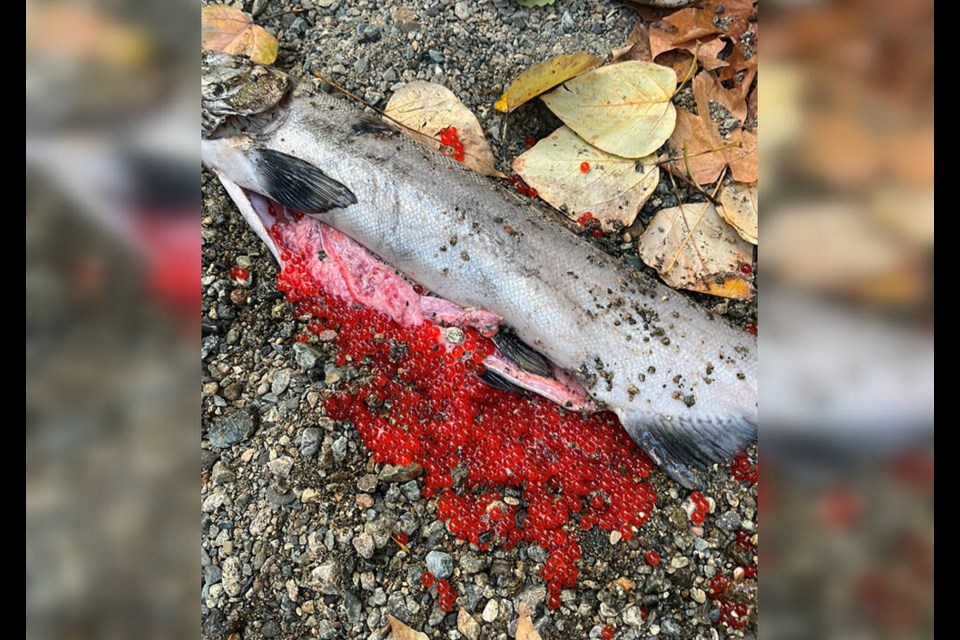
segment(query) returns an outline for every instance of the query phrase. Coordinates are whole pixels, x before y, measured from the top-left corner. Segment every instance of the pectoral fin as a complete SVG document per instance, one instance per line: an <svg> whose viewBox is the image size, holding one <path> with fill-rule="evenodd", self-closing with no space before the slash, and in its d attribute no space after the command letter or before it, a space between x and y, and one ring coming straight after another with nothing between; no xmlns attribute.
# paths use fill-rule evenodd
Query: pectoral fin
<svg viewBox="0 0 960 640"><path fill-rule="evenodd" d="M347 186L330 177L313 165L292 155L270 149L261 149L256 152L256 167L262 179L262 183L267 196L292 210L310 214L321 214L332 209L346 207L357 203L356 197Z"/></svg>

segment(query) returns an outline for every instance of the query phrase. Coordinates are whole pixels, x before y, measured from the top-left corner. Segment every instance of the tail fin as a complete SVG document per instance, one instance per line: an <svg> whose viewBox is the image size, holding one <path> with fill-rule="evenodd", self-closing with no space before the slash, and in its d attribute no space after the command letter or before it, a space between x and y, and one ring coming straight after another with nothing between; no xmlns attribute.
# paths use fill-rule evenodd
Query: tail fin
<svg viewBox="0 0 960 640"><path fill-rule="evenodd" d="M668 475L685 488L693 489L702 487L702 481L695 471L729 459L757 439L757 425L744 419L730 419L690 422L666 416L656 420L634 418L628 415L621 420L628 433L638 444Z"/></svg>

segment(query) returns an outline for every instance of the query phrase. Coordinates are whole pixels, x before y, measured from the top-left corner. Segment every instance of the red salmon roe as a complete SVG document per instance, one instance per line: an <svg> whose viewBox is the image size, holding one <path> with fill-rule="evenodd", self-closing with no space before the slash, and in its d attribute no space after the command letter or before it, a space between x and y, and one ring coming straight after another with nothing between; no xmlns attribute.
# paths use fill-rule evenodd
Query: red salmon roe
<svg viewBox="0 0 960 640"><path fill-rule="evenodd" d="M733 459L730 466L731 474L736 480L749 482L755 484L758 482L758 468L756 463L752 461L746 452L742 452Z"/></svg>
<svg viewBox="0 0 960 640"><path fill-rule="evenodd" d="M241 281L246 281L249 277L249 270L246 268L238 266L233 266L229 271L230 276L236 280Z"/></svg>
<svg viewBox="0 0 960 640"><path fill-rule="evenodd" d="M756 323L748 323L744 328L744 330L752 335L757 335L758 327Z"/></svg>
<svg viewBox="0 0 960 640"><path fill-rule="evenodd" d="M440 608L444 611L448 612L452 611L457 595L454 589L446 579L441 579L436 582Z"/></svg>
<svg viewBox="0 0 960 640"><path fill-rule="evenodd" d="M650 550L645 556L646 563L652 566L658 566L661 561L660 555L655 551Z"/></svg>
<svg viewBox="0 0 960 640"><path fill-rule="evenodd" d="M359 363L368 374L342 392L324 392L323 407L329 418L352 423L376 463L406 464L414 462L423 467L423 496L436 499L436 514L453 535L480 548L511 548L523 542L539 545L549 553L540 573L548 588L548 607L560 607L560 591L576 585L582 550L574 532L596 527L628 537L648 520L657 496L646 480L654 466L620 426L614 414L602 412L586 416L566 410L546 400L500 391L479 380L483 359L494 351L492 342L470 327L464 328L464 340L455 347L447 345L437 324L402 327L383 314L345 302L325 292L309 273L312 256L302 256L281 247L282 271L277 278L277 287L293 305L306 336L331 332L336 364ZM436 581L439 606L452 611L457 595L448 581ZM507 493L520 500L506 502ZM275 239L283 246L275 226Z"/></svg>
<svg viewBox="0 0 960 640"><path fill-rule="evenodd" d="M433 573L426 571L421 574L421 582L424 587L429 589L434 583L435 579Z"/></svg>
<svg viewBox="0 0 960 640"><path fill-rule="evenodd" d="M438 131L438 135L442 144L450 149L451 156L457 161L462 162L465 158L465 152L464 147L459 138L458 132L455 127L450 126Z"/></svg>
<svg viewBox="0 0 960 640"><path fill-rule="evenodd" d="M591 169L590 164L587 162L582 162L579 167L580 171L581 172L585 174L588 173Z"/></svg>
<svg viewBox="0 0 960 640"><path fill-rule="evenodd" d="M535 146L537 142L536 138L531 135L525 136L524 143L527 148Z"/></svg>
<svg viewBox="0 0 960 640"><path fill-rule="evenodd" d="M585 212L577 219L577 223L582 226L587 225L590 221L594 219L594 218L591 212Z"/></svg>
<svg viewBox="0 0 960 640"><path fill-rule="evenodd" d="M615 633L615 629L611 626L607 625L602 628L600 632L600 636L602 640L613 640Z"/></svg>
<svg viewBox="0 0 960 640"><path fill-rule="evenodd" d="M743 263L740 267L741 273L745 275L749 275L753 273L753 268L751 264L747 263Z"/></svg>
<svg viewBox="0 0 960 640"><path fill-rule="evenodd" d="M405 545L409 542L409 538L407 534L403 531L399 531L393 536L396 541L401 544Z"/></svg>
<svg viewBox="0 0 960 640"><path fill-rule="evenodd" d="M519 194L524 195L533 199L538 196L538 191L534 188L528 185L520 178L516 176L512 176L508 178L508 183L512 185Z"/></svg>

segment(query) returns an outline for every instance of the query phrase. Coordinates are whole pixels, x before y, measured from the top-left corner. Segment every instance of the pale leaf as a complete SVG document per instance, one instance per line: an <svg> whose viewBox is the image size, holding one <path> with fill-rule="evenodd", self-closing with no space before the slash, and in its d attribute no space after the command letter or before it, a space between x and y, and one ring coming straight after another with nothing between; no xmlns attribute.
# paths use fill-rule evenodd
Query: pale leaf
<svg viewBox="0 0 960 640"><path fill-rule="evenodd" d="M518 624L516 634L516 640L543 640L534 626L532 620L525 603L521 601L518 608L519 616Z"/></svg>
<svg viewBox="0 0 960 640"><path fill-rule="evenodd" d="M388 613L387 618L391 628L392 640L428 640L428 636L421 632L413 629L393 616Z"/></svg>
<svg viewBox="0 0 960 640"><path fill-rule="evenodd" d="M758 244L758 191L757 186L734 182L724 186L719 196L721 205L718 209L718 213L734 228L741 237L754 245Z"/></svg>
<svg viewBox="0 0 960 640"><path fill-rule="evenodd" d="M480 174L499 177L504 175L496 170L493 152L475 115L447 88L437 84L424 82L411 82L400 87L392 96L385 109L385 114L394 121L403 125L400 130L429 147L439 151L443 146L439 139L439 131L449 127L455 127L465 152L463 164Z"/></svg>
<svg viewBox="0 0 960 640"><path fill-rule="evenodd" d="M599 65L603 59L590 54L581 53L554 56L523 71L510 85L493 107L500 112L510 112L526 102L564 82L585 72Z"/></svg>
<svg viewBox="0 0 960 640"><path fill-rule="evenodd" d="M752 263L752 247L724 222L711 203L693 203L659 211L641 236L639 242L639 253L643 262L657 270L665 282L672 287L706 293L723 297L742 299L750 297L753 288L740 271L741 265Z"/></svg>
<svg viewBox="0 0 960 640"><path fill-rule="evenodd" d="M588 144L567 127L561 127L517 158L513 164L514 171L522 177L527 184L537 189L539 196L574 220L589 211L606 229L615 229L615 220L625 227L630 225L659 182L659 170L652 155L640 160L628 159L606 153ZM587 163L588 172L582 170L582 163Z"/></svg>
<svg viewBox="0 0 960 640"><path fill-rule="evenodd" d="M609 153L628 158L641 158L657 150L672 134L676 119L676 110L671 101L677 82L676 74L670 68L644 61L628 61L593 70L569 81L541 98L561 120L589 143Z"/></svg>
<svg viewBox="0 0 960 640"><path fill-rule="evenodd" d="M204 6L201 15L201 42L203 50L234 55L245 55L253 61L262 64L272 64L276 59L278 52L278 43L276 38L260 26L255 25L247 15L235 8L219 5Z"/></svg>

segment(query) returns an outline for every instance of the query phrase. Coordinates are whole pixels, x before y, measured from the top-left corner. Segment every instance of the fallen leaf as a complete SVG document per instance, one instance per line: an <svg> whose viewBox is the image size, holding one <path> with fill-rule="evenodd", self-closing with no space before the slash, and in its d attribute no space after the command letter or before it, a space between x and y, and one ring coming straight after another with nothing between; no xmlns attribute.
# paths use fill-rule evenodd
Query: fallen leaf
<svg viewBox="0 0 960 640"><path fill-rule="evenodd" d="M387 618L391 628L392 640L428 640L428 636L422 632L414 630L393 616L388 613Z"/></svg>
<svg viewBox="0 0 960 640"><path fill-rule="evenodd" d="M502 112L510 112L526 102L570 79L598 66L603 60L591 54L580 53L554 56L523 71L510 85L506 91L494 105L495 109Z"/></svg>
<svg viewBox="0 0 960 640"><path fill-rule="evenodd" d="M439 139L439 132L448 127L455 127L460 141L463 145L465 154L463 164L480 174L499 177L504 177L495 167L495 159L491 148L475 115L448 89L438 84L423 82L411 82L402 86L393 94L385 109L385 114L394 121L402 124L401 131L413 137L428 147L439 150L443 147Z"/></svg>
<svg viewBox="0 0 960 640"><path fill-rule="evenodd" d="M697 107L698 116L682 109L678 114L676 127L668 143L671 157L676 159L667 166L677 175L686 175L689 168L690 177L700 184L709 184L717 180L724 166L729 166L733 179L740 182L756 182L758 175L757 132L741 129L747 114L746 102L736 89L725 89L713 73L702 72L694 78L692 86ZM725 137L720 134L721 127L728 131Z"/></svg>
<svg viewBox="0 0 960 640"><path fill-rule="evenodd" d="M219 5L204 6L201 15L201 42L203 50L234 55L245 55L255 62L262 64L272 64L276 59L278 52L278 41L274 36L261 27L254 24L248 16L235 8Z"/></svg>
<svg viewBox="0 0 960 640"><path fill-rule="evenodd" d="M640 158L653 152L669 138L674 128L677 112L671 101L677 82L676 75L672 69L649 62L629 61L599 68L573 79L541 98L561 120L589 143L609 153L628 158Z"/></svg>
<svg viewBox="0 0 960 640"><path fill-rule="evenodd" d="M714 24L713 16L698 8L688 8L676 12L659 21L652 23L649 28L649 36L651 53L655 59L661 53L678 48L684 48L697 42L709 40L722 31Z"/></svg>
<svg viewBox="0 0 960 640"><path fill-rule="evenodd" d="M651 53L648 29L647 25L642 20L638 20L628 37L627 42L622 46L615 49L610 53L610 57L613 62L622 62L631 60L652 61L653 57Z"/></svg>
<svg viewBox="0 0 960 640"><path fill-rule="evenodd" d="M625 227L630 225L659 182L659 171L653 156L635 160L609 154L586 143L570 129L563 126L514 160L512 169L539 192L539 196L575 221L587 211L600 221L604 228L611 230L618 228L613 222L618 222Z"/></svg>
<svg viewBox="0 0 960 640"><path fill-rule="evenodd" d="M521 601L518 607L519 619L516 634L516 640L543 640L534 626L532 620L525 603Z"/></svg>
<svg viewBox="0 0 960 640"><path fill-rule="evenodd" d="M722 218L734 228L741 237L754 245L758 244L758 190L756 185L749 185L737 182L733 182L724 186L719 195L720 205L718 212Z"/></svg>
<svg viewBox="0 0 960 640"><path fill-rule="evenodd" d="M657 270L669 286L730 298L745 299L752 295L752 287L740 272L740 265L753 262L752 246L745 241L719 216L712 203L687 204L659 211L641 236L639 242L639 253L643 262Z"/></svg>

